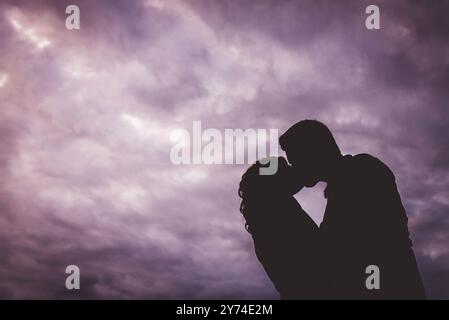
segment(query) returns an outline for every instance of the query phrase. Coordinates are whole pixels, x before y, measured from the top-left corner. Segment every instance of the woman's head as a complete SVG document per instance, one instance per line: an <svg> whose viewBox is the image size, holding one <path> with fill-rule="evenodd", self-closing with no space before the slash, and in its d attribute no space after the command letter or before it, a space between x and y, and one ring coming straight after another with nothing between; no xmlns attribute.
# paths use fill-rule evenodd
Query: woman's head
<svg viewBox="0 0 449 320"><path fill-rule="evenodd" d="M271 158L265 159L262 163L258 161L249 168L242 177L239 187L238 195L242 198L240 210L246 221L246 226L248 230L248 225L253 218L260 218L260 216L255 216L263 209L267 202L274 201L279 198L290 197L297 193L302 187L296 180L291 167L283 157ZM275 158L278 162L278 168L276 173L272 175L260 175L260 167L267 167L270 165L269 161L274 161Z"/></svg>
<svg viewBox="0 0 449 320"><path fill-rule="evenodd" d="M285 158L281 157L276 158L272 157L255 163L243 174L239 189L239 195L243 198L253 198L251 197L259 198L266 195L283 195L293 195L299 191L302 188L296 180L293 174L291 166L289 166ZM272 175L264 175L260 173L260 168L267 167L271 164L269 162L274 160L278 162L276 173Z"/></svg>

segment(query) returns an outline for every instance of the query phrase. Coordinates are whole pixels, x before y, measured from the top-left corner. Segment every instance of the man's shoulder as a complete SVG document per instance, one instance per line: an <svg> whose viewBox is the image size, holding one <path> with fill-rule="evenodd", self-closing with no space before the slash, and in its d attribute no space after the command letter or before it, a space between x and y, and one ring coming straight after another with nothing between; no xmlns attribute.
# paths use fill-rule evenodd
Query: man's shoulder
<svg viewBox="0 0 449 320"><path fill-rule="evenodd" d="M383 162L379 159L371 155L364 153L361 154L344 156L346 170L352 175L357 178L361 178L384 179L395 179L394 175L390 168Z"/></svg>

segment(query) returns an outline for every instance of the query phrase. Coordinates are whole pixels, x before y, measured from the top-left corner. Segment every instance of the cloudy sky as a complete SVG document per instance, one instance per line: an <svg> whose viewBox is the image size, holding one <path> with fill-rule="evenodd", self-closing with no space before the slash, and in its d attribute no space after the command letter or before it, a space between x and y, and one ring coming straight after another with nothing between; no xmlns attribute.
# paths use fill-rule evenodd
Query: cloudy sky
<svg viewBox="0 0 449 320"><path fill-rule="evenodd" d="M88 1L0 0L0 298L278 298L277 294L254 255L250 236L246 233L238 207L237 185L246 165L172 165L169 156L173 143L169 135L175 127L191 130L193 120L201 120L203 128L276 128L281 132L300 119L316 118L330 126L344 153L372 153L393 169L408 215L415 250L429 297L449 299L449 179L448 170L449 32L449 1L374 1L381 9L381 30L370 31L365 28L365 7L372 2L359 1L137 0ZM318 224L325 206L322 184L301 192L297 198ZM65 267L74 263L81 268L81 291L65 290ZM81 9L81 30L68 31L65 27L65 7L76 3Z"/></svg>

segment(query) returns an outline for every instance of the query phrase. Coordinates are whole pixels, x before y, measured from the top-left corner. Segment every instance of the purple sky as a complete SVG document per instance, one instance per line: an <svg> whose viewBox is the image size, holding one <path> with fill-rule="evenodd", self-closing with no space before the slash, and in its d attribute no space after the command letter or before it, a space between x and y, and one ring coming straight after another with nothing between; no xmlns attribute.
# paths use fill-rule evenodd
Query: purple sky
<svg viewBox="0 0 449 320"><path fill-rule="evenodd" d="M0 298L277 298L277 294L254 255L250 236L244 231L236 188L246 165L175 166L169 161L171 130L178 127L191 128L193 120L201 120L204 128L278 128L281 132L302 118L316 118L329 125L344 153L372 153L393 169L409 218L409 224L419 264L430 298L449 298L449 175L448 92L449 76L449 1L286 1L210 0L174 1L152 0L120 1L86 1L0 0ZM297 196L303 206L319 224L325 205L322 184ZM365 27L365 6L375 3L381 8L381 31L368 31ZM65 266L76 263L81 268L81 291L65 290ZM81 10L81 30L71 32L65 28L65 6L77 3Z"/></svg>

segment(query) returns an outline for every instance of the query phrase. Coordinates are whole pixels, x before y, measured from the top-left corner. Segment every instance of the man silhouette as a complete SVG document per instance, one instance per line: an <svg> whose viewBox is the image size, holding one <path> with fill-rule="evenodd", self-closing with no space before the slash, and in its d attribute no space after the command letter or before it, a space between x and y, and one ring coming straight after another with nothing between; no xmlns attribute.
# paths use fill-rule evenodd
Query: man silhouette
<svg viewBox="0 0 449 320"><path fill-rule="evenodd" d="M392 171L378 159L368 154L350 155L343 156L330 130L321 122L314 120L303 120L290 127L280 138L280 144L293 168L297 178L305 187L312 187L320 181L326 182L325 196L328 200L323 220L320 226L321 249L324 258L325 278L328 285L326 297L340 299L424 299L425 295L409 235L407 224L408 220L398 192ZM379 287L367 286L367 268L373 265L378 268Z"/></svg>

